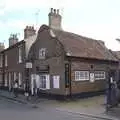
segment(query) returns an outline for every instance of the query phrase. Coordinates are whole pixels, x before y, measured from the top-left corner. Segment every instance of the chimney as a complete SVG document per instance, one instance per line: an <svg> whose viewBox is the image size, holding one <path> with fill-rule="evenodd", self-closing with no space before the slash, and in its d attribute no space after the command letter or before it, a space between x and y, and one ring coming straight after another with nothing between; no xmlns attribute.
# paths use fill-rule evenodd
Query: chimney
<svg viewBox="0 0 120 120"><path fill-rule="evenodd" d="M0 43L0 51L4 50L5 48L4 43Z"/></svg>
<svg viewBox="0 0 120 120"><path fill-rule="evenodd" d="M9 38L9 46L11 46L17 43L18 41L17 34L11 34Z"/></svg>
<svg viewBox="0 0 120 120"><path fill-rule="evenodd" d="M31 36L35 35L36 33L36 31L33 26L26 26L26 28L24 30L24 39L29 38Z"/></svg>
<svg viewBox="0 0 120 120"><path fill-rule="evenodd" d="M49 21L49 27L52 28L57 29L61 29L62 16L59 14L59 9L55 9L51 8L49 15L48 13Z"/></svg>

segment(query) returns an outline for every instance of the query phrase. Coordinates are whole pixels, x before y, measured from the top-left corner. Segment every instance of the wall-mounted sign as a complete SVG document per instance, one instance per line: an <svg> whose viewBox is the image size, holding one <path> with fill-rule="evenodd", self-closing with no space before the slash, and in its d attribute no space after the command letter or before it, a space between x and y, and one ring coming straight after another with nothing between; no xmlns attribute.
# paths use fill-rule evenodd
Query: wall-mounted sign
<svg viewBox="0 0 120 120"><path fill-rule="evenodd" d="M27 62L26 64L26 68L32 68L32 63L31 62Z"/></svg>
<svg viewBox="0 0 120 120"><path fill-rule="evenodd" d="M48 73L49 71L49 66L47 65L39 65L41 66L37 66L36 69L37 73Z"/></svg>
<svg viewBox="0 0 120 120"><path fill-rule="evenodd" d="M94 74L95 73L90 73L90 82L94 82L95 81Z"/></svg>

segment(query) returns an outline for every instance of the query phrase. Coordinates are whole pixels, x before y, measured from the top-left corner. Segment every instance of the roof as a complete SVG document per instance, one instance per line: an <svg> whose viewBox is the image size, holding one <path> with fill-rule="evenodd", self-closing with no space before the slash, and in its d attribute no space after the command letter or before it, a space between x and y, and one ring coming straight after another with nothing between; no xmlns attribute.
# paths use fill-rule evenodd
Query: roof
<svg viewBox="0 0 120 120"><path fill-rule="evenodd" d="M119 59L120 59L120 51L112 51L113 54Z"/></svg>
<svg viewBox="0 0 120 120"><path fill-rule="evenodd" d="M0 53L4 53L5 52L18 46L24 43L24 40L22 40L18 42L17 43L12 45L7 48L2 50L1 52L0 50Z"/></svg>
<svg viewBox="0 0 120 120"><path fill-rule="evenodd" d="M73 33L60 30L57 30L53 29L53 33L54 32L56 36L60 41L63 45L67 54L67 55L72 56L78 57L91 58L103 60L107 60L118 61L118 59L108 50L104 44L104 42L100 40L96 40L86 37L81 36Z"/></svg>

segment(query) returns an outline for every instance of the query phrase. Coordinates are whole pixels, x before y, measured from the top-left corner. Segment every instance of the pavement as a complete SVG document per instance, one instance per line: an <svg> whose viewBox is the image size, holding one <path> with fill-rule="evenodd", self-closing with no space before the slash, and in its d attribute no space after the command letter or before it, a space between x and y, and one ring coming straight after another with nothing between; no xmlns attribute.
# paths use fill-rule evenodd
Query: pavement
<svg viewBox="0 0 120 120"><path fill-rule="evenodd" d="M48 100L50 99L41 98L31 97L29 101L27 101L26 97L24 95L20 95L16 98L15 99L13 94L6 91L1 90L0 92L0 96L1 96L8 99L15 101L22 104L26 104L32 106L32 107L36 107L40 108L41 106L43 107L47 106L48 109L49 107L56 110L57 111L62 112L66 112L72 114L80 115L82 116L86 116L98 119L111 120L120 120L120 107L110 109L110 111L106 112L105 107L105 96L102 96L104 95L89 98L81 99L76 99L71 101L71 100L64 101Z"/></svg>

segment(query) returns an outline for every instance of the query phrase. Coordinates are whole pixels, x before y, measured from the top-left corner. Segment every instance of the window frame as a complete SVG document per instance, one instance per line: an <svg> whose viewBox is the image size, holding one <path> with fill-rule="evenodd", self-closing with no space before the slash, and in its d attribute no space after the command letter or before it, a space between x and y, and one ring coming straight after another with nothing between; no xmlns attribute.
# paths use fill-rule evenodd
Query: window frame
<svg viewBox="0 0 120 120"><path fill-rule="evenodd" d="M18 74L18 84L21 89L20 85L21 87L22 84L22 73L20 71Z"/></svg>
<svg viewBox="0 0 120 120"><path fill-rule="evenodd" d="M4 78L4 86L7 87L8 85L8 73L5 73Z"/></svg>
<svg viewBox="0 0 120 120"><path fill-rule="evenodd" d="M5 53L5 65L7 68L8 64L8 57Z"/></svg>
<svg viewBox="0 0 120 120"><path fill-rule="evenodd" d="M3 67L3 54L1 54L0 57L0 67Z"/></svg>
<svg viewBox="0 0 120 120"><path fill-rule="evenodd" d="M40 48L39 51L39 59L45 59L46 55L46 48Z"/></svg>
<svg viewBox="0 0 120 120"><path fill-rule="evenodd" d="M50 76L48 74L41 74L40 76L39 74L40 84L40 88L41 90L45 90L50 89ZM49 77L49 88L47 88L47 79L48 75ZM44 80L41 80L41 76L42 78L43 76L46 77ZM44 84L43 86L43 82L45 84L45 88L43 88Z"/></svg>
<svg viewBox="0 0 120 120"><path fill-rule="evenodd" d="M106 79L106 75L105 71L99 71L95 71L94 73L95 79L96 80L102 80ZM105 77L101 78L100 77L100 76L99 75L102 75L100 74L98 74L100 72L103 72L103 76ZM97 75L98 75L97 77L99 77L99 78L96 78L96 77L96 72L98 72Z"/></svg>
<svg viewBox="0 0 120 120"><path fill-rule="evenodd" d="M21 63L23 62L22 55L22 46L19 46L18 49L18 62Z"/></svg>
<svg viewBox="0 0 120 120"><path fill-rule="evenodd" d="M83 70L85 71L81 70L83 71L78 70L76 71L75 72L75 81L88 81L90 79L89 74L91 72L87 71ZM87 73L87 78L80 78L80 72L85 73L83 74ZM83 75L84 77L86 76L84 75Z"/></svg>

